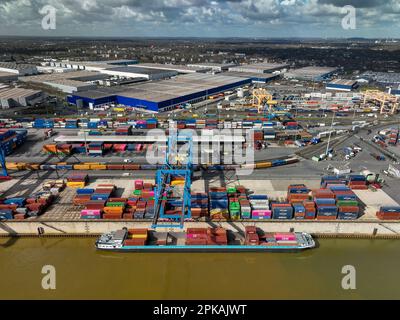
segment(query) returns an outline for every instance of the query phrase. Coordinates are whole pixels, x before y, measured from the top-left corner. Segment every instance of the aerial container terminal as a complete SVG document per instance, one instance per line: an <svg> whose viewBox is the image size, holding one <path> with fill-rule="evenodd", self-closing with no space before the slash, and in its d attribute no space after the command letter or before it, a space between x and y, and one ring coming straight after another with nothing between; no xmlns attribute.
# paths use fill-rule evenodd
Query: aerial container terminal
<svg viewBox="0 0 400 320"><path fill-rule="evenodd" d="M250 251L299 250L315 247L313 236L374 237L395 237L400 219L400 207L390 187L400 175L397 165L399 130L397 119L398 97L395 93L372 90L360 91L355 80L338 79L337 68L325 67L310 67L287 70L288 64L263 62L242 65L222 64L165 65L127 61L107 61L99 62L51 61L38 68L8 64L2 68L20 68L19 81L37 88L44 85L65 93L64 111L67 115L3 118L0 123L2 182L2 196L0 202L0 217L5 227L0 232L4 236L100 236L95 244L98 249L125 251L179 250ZM6 87L0 90L2 108L38 106L51 100L40 91L13 91ZM288 85L295 79L303 82L309 91L293 93ZM327 83L320 93L310 89L316 83ZM227 158L239 151L241 156L229 162Z"/></svg>

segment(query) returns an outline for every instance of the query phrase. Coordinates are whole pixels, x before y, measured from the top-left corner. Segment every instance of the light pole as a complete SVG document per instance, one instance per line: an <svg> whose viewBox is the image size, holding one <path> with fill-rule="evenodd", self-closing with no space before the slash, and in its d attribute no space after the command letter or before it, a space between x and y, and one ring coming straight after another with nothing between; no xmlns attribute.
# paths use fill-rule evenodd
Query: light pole
<svg viewBox="0 0 400 320"><path fill-rule="evenodd" d="M332 120L329 133L328 141L325 155L328 156L329 151L330 143L332 132L335 115L335 112L333 112Z"/></svg>

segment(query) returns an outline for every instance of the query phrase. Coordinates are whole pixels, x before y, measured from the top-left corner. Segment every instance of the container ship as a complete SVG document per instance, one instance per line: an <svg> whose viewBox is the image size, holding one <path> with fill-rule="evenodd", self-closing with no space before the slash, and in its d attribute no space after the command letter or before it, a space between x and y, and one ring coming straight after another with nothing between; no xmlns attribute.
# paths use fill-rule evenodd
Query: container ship
<svg viewBox="0 0 400 320"><path fill-rule="evenodd" d="M277 252L295 252L315 247L315 242L311 235L307 233L296 232L266 233L250 226L245 228L245 232L235 232L221 228L188 228L186 232L182 231L172 232L161 232L145 229L128 229L126 228L101 235L96 242L96 249L103 250L125 252L262 252L266 251Z"/></svg>

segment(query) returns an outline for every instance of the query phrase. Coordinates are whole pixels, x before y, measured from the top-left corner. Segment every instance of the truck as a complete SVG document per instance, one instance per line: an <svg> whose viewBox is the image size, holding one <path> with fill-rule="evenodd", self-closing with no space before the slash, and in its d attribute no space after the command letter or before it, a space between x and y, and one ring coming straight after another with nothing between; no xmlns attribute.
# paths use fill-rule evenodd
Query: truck
<svg viewBox="0 0 400 320"><path fill-rule="evenodd" d="M55 133L53 129L51 128L47 129L44 132L44 140L51 138Z"/></svg>

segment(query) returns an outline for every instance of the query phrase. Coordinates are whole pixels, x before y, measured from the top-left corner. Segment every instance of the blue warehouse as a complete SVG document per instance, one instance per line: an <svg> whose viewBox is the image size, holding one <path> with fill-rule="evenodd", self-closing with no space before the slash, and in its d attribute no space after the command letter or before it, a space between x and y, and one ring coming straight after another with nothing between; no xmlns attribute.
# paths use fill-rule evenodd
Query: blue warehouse
<svg viewBox="0 0 400 320"><path fill-rule="evenodd" d="M147 110L156 111L165 111L170 110L184 103L194 103L203 100L208 96L213 95L249 84L253 81L251 78L220 75L214 75L198 73L194 73L175 77L171 79L159 81L152 81L140 84L129 86L125 86L118 89L110 88L104 88L83 92L75 93L67 98L69 103L83 107L87 107L92 108L98 106L112 103L126 106L142 108Z"/></svg>

